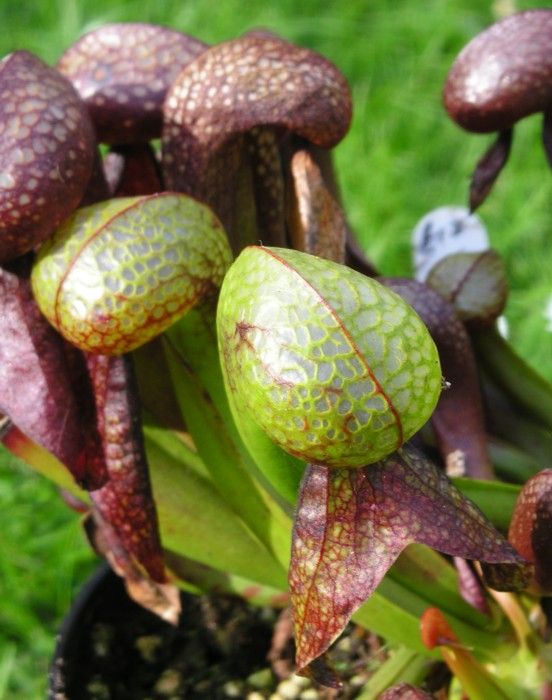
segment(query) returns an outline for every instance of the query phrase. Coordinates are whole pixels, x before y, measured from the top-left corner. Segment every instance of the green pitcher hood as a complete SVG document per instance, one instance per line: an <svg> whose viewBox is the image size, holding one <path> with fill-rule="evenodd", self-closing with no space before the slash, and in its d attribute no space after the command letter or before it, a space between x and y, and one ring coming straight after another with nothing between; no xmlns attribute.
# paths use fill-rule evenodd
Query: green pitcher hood
<svg viewBox="0 0 552 700"><path fill-rule="evenodd" d="M334 467L358 467L377 461L396 449L425 423L433 411L440 393L441 371L437 350L425 326L414 310L398 296L378 283L344 266L292 250L250 246L244 250L231 267L222 286L217 317L221 362L236 405L262 428L270 438L288 452L306 461Z"/></svg>

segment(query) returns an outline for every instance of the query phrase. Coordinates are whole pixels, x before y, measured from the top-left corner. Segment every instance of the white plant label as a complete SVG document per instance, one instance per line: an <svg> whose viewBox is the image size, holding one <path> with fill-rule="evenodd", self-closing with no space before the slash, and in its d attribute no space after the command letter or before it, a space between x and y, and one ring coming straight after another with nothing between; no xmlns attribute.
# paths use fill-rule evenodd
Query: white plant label
<svg viewBox="0 0 552 700"><path fill-rule="evenodd" d="M546 322L546 330L552 333L552 294L548 300L543 315Z"/></svg>
<svg viewBox="0 0 552 700"><path fill-rule="evenodd" d="M486 228L478 216L470 213L467 208L459 206L444 206L431 211L418 222L412 233L413 253L413 259L415 271L415 278L420 281L424 281L432 267L443 258L454 253L465 252L478 252L487 250L490 246Z"/></svg>

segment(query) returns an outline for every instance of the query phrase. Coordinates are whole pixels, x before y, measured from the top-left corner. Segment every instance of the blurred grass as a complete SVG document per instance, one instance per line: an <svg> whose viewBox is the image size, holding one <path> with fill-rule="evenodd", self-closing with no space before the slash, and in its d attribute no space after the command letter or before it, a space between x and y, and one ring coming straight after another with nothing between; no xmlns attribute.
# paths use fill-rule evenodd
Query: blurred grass
<svg viewBox="0 0 552 700"><path fill-rule="evenodd" d="M291 40L324 53L341 68L352 84L355 112L351 132L335 153L344 200L350 219L369 254L386 274L410 274L410 231L420 217L435 206L465 203L469 173L491 138L466 134L446 119L440 100L442 83L455 54L474 35L497 18L500 10L530 8L531 2L495 2L476 0L357 0L281 0L269 4L264 0L219 0L215 5L209 0L130 0L114 3L103 0L46 0L24 3L6 0L0 4L0 46L3 54L18 48L30 49L51 63L83 32L111 21L146 21L172 26L213 43L231 38L254 26L265 26ZM73 591L91 567L92 558L81 539L75 517L60 504L55 489L0 454L0 578L3 594L0 610L0 700L43 697L47 661L53 647L54 632ZM540 144L540 117L531 117L517 127L511 159L489 201L480 209L494 246L505 256L512 291L506 313L513 343L526 358L552 380L552 334L545 331L544 309L552 291L550 240L552 181Z"/></svg>
<svg viewBox="0 0 552 700"><path fill-rule="evenodd" d="M0 464L0 576L2 595L0 610L0 699L5 700L32 700L44 697L49 660L53 649L55 632L73 597L76 588L90 573L94 565L94 559L81 535L78 519L62 504L54 487L7 455L0 455L3 459Z"/></svg>

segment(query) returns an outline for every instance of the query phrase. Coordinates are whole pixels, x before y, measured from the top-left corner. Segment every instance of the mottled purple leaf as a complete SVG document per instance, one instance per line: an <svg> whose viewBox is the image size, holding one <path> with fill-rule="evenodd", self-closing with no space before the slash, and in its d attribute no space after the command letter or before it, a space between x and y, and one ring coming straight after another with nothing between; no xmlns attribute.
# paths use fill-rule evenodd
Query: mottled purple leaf
<svg viewBox="0 0 552 700"><path fill-rule="evenodd" d="M207 47L203 42L169 28L143 23L116 23L105 25L86 34L64 52L57 65L59 71L70 79L88 107L100 141L110 143L146 142L160 136L162 118L161 113L163 101L167 90L183 67Z"/></svg>
<svg viewBox="0 0 552 700"><path fill-rule="evenodd" d="M378 697L378 700L432 700L433 696L420 688L418 688L406 683L401 683L401 684L394 686L386 691Z"/></svg>
<svg viewBox="0 0 552 700"><path fill-rule="evenodd" d="M106 479L102 453L96 440L95 419L87 410L91 398L90 387L77 376L77 367L79 360L41 314L33 298L29 280L30 261L21 259L11 264L10 269L0 269L0 412L6 414L21 431L57 457L71 472L79 484L90 489L99 487Z"/></svg>
<svg viewBox="0 0 552 700"><path fill-rule="evenodd" d="M552 553L550 545L552 537L552 469L546 469L531 478L524 486L517 500L508 533L508 539L522 556L534 565L534 580L531 587L541 595L552 595ZM502 572L508 574L508 570Z"/></svg>
<svg viewBox="0 0 552 700"><path fill-rule="evenodd" d="M454 564L458 574L458 581L459 591L462 598L472 606L483 614L490 615L490 609L487 599L486 590L479 575L475 570L473 564L459 557L454 557Z"/></svg>
<svg viewBox="0 0 552 700"><path fill-rule="evenodd" d="M483 410L477 367L469 336L450 304L443 300L439 294L422 283L407 278L378 278L381 282L404 298L422 318L438 348L444 379L451 385L441 395L431 420L437 439L439 448L448 471L455 476L466 475L474 478L493 479L493 471L488 452Z"/></svg>
<svg viewBox="0 0 552 700"><path fill-rule="evenodd" d="M154 581L162 583L166 581L165 569L158 528L157 516L151 486L141 427L141 418L136 385L129 356L114 356L88 355L88 363L96 400L98 427L102 441L108 475L108 483L93 494L93 501L103 519L112 527L126 552Z"/></svg>
<svg viewBox="0 0 552 700"><path fill-rule="evenodd" d="M13 259L29 251L52 234L61 221L79 205L91 175L95 144L93 129L86 109L69 81L34 55L25 51L17 51L0 60L0 170L2 174L0 192L0 261Z"/></svg>
<svg viewBox="0 0 552 700"><path fill-rule="evenodd" d="M309 465L302 484L295 522L289 578L294 614L298 668L302 668L324 652L345 626L355 610L370 596L402 550L412 542L425 544L449 555L489 562L520 563L522 559L478 509L459 492L442 472L413 447L406 446L392 456L371 466L347 470Z"/></svg>
<svg viewBox="0 0 552 700"><path fill-rule="evenodd" d="M173 84L166 98L163 135L163 151L164 173L169 188L199 195L204 187L206 169L224 144L257 126L275 126L300 135L317 145L328 148L339 142L348 129L351 112L351 95L344 77L329 61L318 54L276 38L261 36L246 36L212 47L199 56L184 69Z"/></svg>
<svg viewBox="0 0 552 700"><path fill-rule="evenodd" d="M468 43L457 57L448 75L443 95L445 107L452 118L465 129L480 133L497 131L512 127L517 121L530 114L542 111L548 107L552 99L552 63L548 51L552 34L552 10L543 8L510 14L481 32Z"/></svg>

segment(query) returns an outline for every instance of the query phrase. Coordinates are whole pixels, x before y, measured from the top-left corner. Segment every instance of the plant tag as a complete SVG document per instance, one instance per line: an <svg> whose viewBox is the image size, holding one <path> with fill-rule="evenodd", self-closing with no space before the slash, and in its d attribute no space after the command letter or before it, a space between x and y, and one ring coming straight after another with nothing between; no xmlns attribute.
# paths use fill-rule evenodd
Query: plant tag
<svg viewBox="0 0 552 700"><path fill-rule="evenodd" d="M552 333L552 294L548 300L544 311L543 316L546 322L546 330Z"/></svg>
<svg viewBox="0 0 552 700"><path fill-rule="evenodd" d="M415 272L415 278L419 281L425 281L431 268L444 257L458 252L479 252L487 250L490 246L486 228L478 216L470 213L467 208L460 206L444 206L431 211L418 222L412 233L413 257Z"/></svg>

